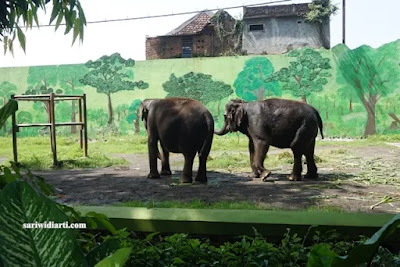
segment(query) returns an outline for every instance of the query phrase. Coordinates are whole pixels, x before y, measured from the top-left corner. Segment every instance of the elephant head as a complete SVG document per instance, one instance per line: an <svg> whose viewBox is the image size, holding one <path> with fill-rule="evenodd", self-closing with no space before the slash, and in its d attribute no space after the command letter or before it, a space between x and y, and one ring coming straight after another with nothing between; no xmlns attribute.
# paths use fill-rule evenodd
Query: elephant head
<svg viewBox="0 0 400 267"><path fill-rule="evenodd" d="M155 99L146 99L144 100L143 100L140 106L140 109L141 119L144 123L144 125L147 131L147 121L148 115L150 108L151 105L154 100Z"/></svg>
<svg viewBox="0 0 400 267"><path fill-rule="evenodd" d="M239 99L235 99L226 104L224 116L224 124L221 130L219 131L215 131L215 134L220 135L224 135L229 132L234 132L238 131L243 124L243 123L246 118L246 113L243 105L248 102Z"/></svg>

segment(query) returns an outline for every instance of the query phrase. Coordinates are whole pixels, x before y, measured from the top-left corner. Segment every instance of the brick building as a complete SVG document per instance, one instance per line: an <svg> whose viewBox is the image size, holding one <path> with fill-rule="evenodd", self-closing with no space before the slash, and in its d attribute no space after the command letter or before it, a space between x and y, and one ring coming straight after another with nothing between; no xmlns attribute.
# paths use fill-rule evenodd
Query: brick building
<svg viewBox="0 0 400 267"><path fill-rule="evenodd" d="M319 48L324 47L330 49L330 32L329 19L325 20L320 27L316 24L307 23L303 17L309 10L308 3L304 4L279 5L273 6L266 6L244 7L243 24L243 42L242 49L248 54L281 54L297 48L308 46L315 48Z"/></svg>
<svg viewBox="0 0 400 267"><path fill-rule="evenodd" d="M191 57L218 56L225 51L231 49L229 44L221 45L220 38L217 38L215 26L210 22L214 14L215 13L203 11L196 15L165 35L153 37L146 37L146 59L186 58ZM228 27L233 27L234 18L229 21Z"/></svg>

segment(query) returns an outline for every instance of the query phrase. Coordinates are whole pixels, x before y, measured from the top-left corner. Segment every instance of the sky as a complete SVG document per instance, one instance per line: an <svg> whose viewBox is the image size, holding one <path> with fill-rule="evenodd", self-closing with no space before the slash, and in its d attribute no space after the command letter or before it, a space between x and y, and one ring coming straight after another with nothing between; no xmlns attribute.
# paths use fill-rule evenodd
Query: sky
<svg viewBox="0 0 400 267"><path fill-rule="evenodd" d="M108 55L118 52L125 58L131 58L137 61L145 60L145 36L154 36L166 34L194 15L195 14L157 18L93 24L88 24L85 30L83 43L76 42L72 47L72 34L64 35L63 25L55 32L53 27L34 28L26 32L26 54L19 46L17 40L14 46L14 55L0 53L0 67L52 65L84 63L90 60L95 60L104 55ZM400 39L400 24L399 20L400 0L346 0L346 43L351 49L366 44L376 48L383 44ZM144 1L122 0L80 0L86 16L87 21L109 20L193 11L265 3L272 0L204 0L198 1L176 0L150 0ZM331 47L342 42L342 0L331 0L340 7L336 15L331 18ZM39 12L39 20L41 24L48 24L51 6L47 13ZM234 9L226 9L234 18L241 18L243 11L242 7ZM283 4L310 2L305 0L293 0Z"/></svg>

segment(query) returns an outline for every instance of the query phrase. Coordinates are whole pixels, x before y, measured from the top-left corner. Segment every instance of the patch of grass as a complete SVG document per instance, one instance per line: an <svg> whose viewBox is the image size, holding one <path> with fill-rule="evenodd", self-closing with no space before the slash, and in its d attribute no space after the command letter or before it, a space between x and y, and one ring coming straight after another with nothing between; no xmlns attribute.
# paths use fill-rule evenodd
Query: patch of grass
<svg viewBox="0 0 400 267"><path fill-rule="evenodd" d="M123 159L116 159L110 158L103 154L101 147L95 146L89 144L88 158L83 157L83 151L80 149L78 140L73 138L57 137L57 158L60 163L60 167L64 169L85 168L91 168L128 165L127 161ZM33 170L43 170L53 168L53 159L50 144L50 140L46 138L37 137L23 138L18 139L18 160L23 166ZM0 146L2 149L0 152L0 157L5 157L5 165L13 159L12 150L12 143L11 138L0 138Z"/></svg>
<svg viewBox="0 0 400 267"><path fill-rule="evenodd" d="M246 168L250 168L250 164L249 155L246 153L238 152L240 153L232 153L222 152L224 153L219 153L215 154L208 159L207 163L207 167L210 169L225 169L236 170Z"/></svg>
<svg viewBox="0 0 400 267"><path fill-rule="evenodd" d="M328 153L335 154L343 155L345 154L349 154L349 151L345 149L334 149L332 150Z"/></svg>
<svg viewBox="0 0 400 267"><path fill-rule="evenodd" d="M212 203L200 200L193 200L191 201L131 201L119 203L114 203L113 206L132 207L143 207L151 209L152 208L177 208L200 209L219 209L238 210L236 209L245 210L268 210L275 211L284 210L278 208L269 206L264 203L260 203L247 201L224 201L212 202ZM339 207L335 206L311 206L300 211L313 212L317 211L320 212L338 212L342 213L347 211Z"/></svg>
<svg viewBox="0 0 400 267"><path fill-rule="evenodd" d="M253 210L266 209L265 207L259 206L256 202L236 201L234 202L222 201L211 203L200 200L193 200L191 201L185 201L187 202L181 201L132 201L120 203L115 203L114 206L135 207L158 208L182 208L203 209L236 209Z"/></svg>

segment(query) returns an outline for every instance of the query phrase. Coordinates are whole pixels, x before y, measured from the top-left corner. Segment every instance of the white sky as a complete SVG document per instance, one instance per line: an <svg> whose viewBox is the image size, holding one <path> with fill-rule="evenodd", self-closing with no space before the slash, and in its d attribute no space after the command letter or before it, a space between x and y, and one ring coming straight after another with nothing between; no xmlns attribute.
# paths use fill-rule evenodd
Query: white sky
<svg viewBox="0 0 400 267"><path fill-rule="evenodd" d="M8 52L5 56L0 50L0 67L68 64L79 63L84 63L89 60L95 60L104 55L119 52L125 58L131 58L138 61L145 60L145 36L163 35L176 27L195 14L161 18L94 24L88 24L85 30L85 34L83 43L76 42L72 47L72 32L64 37L64 29L62 25L55 33L53 27L34 28L26 33L27 40L26 49L26 55L15 41L14 57ZM400 0L346 0L346 43L351 49L366 43L373 47L377 47L385 43L400 39L400 21L399 16ZM151 15L167 14L190 11L200 11L205 9L220 8L268 2L270 0L203 0L199 1L177 0L150 0L144 1L122 0L80 0L86 15L87 21L115 19ZM341 6L342 0L333 0L340 8L339 12L331 20L331 46L342 42L342 19ZM48 24L50 9L46 14L40 13L39 18L40 24ZM243 12L241 8L227 10L233 17L240 18ZM299 3L308 1L294 0L287 3Z"/></svg>

